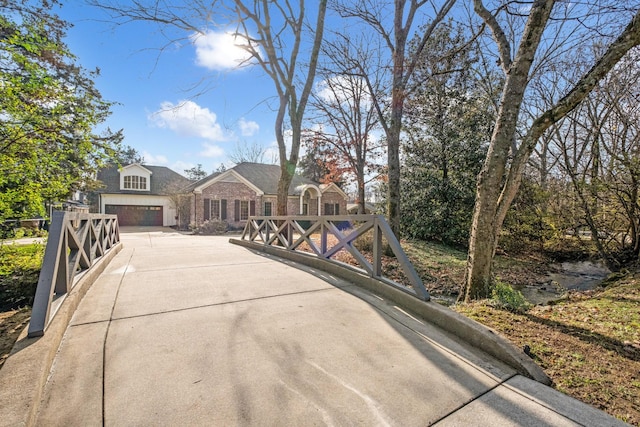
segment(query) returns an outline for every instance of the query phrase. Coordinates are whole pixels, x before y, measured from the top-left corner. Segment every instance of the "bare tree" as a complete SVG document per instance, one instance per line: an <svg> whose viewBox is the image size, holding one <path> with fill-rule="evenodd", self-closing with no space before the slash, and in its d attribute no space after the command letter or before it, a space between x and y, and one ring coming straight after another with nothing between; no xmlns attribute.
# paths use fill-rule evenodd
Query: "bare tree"
<svg viewBox="0 0 640 427"><path fill-rule="evenodd" d="M637 99L640 89L640 68L637 63L639 54L637 50L628 59L621 62L587 99L561 122L550 129L552 140L561 156L561 169L569 177L582 218L581 225L586 225L590 232L590 239L595 245L600 255L610 269L616 271L630 261L636 261L640 254L640 165L637 160L640 149L640 108Z"/></svg>
<svg viewBox="0 0 640 427"><path fill-rule="evenodd" d="M389 114L382 108L386 100L376 97L374 100L379 116L380 123L386 135L388 180L387 212L391 228L395 234L399 236L400 226L400 141L404 104L408 86L425 45L438 25L446 16L457 0L443 0L436 6L438 2L423 0L394 0L392 11L384 1L354 0L353 4L339 4L334 6L343 17L352 17L360 20L367 25L382 38L384 44L388 50L391 64L387 69L391 71L391 93L385 94L390 100ZM409 54L407 44L411 35L415 31L413 27L422 11L432 6L432 15L416 45L416 49ZM393 20L387 23L389 17Z"/></svg>
<svg viewBox="0 0 640 427"><path fill-rule="evenodd" d="M239 24L239 35L246 38L247 43L243 46L273 80L279 101L275 125L276 140L278 145L281 174L278 184L277 213L282 216L287 214L288 189L292 180L299 157L303 117L311 92L314 80L323 37L327 0L318 0L316 23L314 27L314 34L308 59L300 56L304 40L305 30L311 32L305 21L305 2L300 0L295 8L289 0L278 2L259 0L250 5L240 0L234 1ZM285 132L288 122L291 132L291 148L288 155L285 141ZM258 33L257 37L250 36L253 26ZM307 60L306 72L298 71ZM262 55L258 47L263 48L266 55ZM274 11L278 19L271 19ZM275 28L276 22L280 22L279 26Z"/></svg>
<svg viewBox="0 0 640 427"><path fill-rule="evenodd" d="M383 142L374 136L373 132L379 128L379 121L367 81L350 65L349 59L366 52L365 45L360 43L355 51L351 51L352 42L339 37L335 43L326 42L323 49L323 57L327 59L319 71L323 80L317 85L312 97L311 106L315 113L309 117L314 127L307 131L308 135L304 142L325 160L330 160L336 164L344 175L350 176L356 182L358 213L365 213L365 202L366 184L372 174L377 175L379 165L375 159L383 154ZM369 84L378 85L373 76L369 76Z"/></svg>
<svg viewBox="0 0 640 427"><path fill-rule="evenodd" d="M605 11L604 6L598 7L592 4L570 5L550 0L536 0L516 10L517 4L504 2L492 12L486 8L482 0L474 0L474 9L491 31L497 50L497 57L506 77L503 86L499 109L485 163L478 178L476 198L471 234L466 279L465 300L485 297L489 294L492 284L492 262L497 246L499 234L509 207L518 190L524 169L541 136L552 125L564 117L582 101L597 84L618 63L628 50L640 43L640 11L623 9L615 16L619 19L632 14L630 22L617 38L609 43L605 52L581 78L574 82L569 82L563 91L564 95L553 104L540 111L536 118L528 123L520 139L517 132L522 107L530 80L538 72L543 73L545 61L541 60L535 61L537 55L544 59L561 55L587 42L587 38L572 38L584 28L583 36L589 31L591 40L595 41L589 24L602 15L595 14ZM599 42L606 42L606 37L599 37ZM520 20L523 26L511 25ZM510 38L510 33L518 36L515 40ZM557 14L553 14L557 2ZM582 11L583 16L575 16Z"/></svg>
<svg viewBox="0 0 640 427"><path fill-rule="evenodd" d="M267 0L224 0L209 2L198 0L173 3L168 0L139 0L134 2L89 0L91 4L105 9L122 22L145 21L157 24L169 39L168 46L177 40L164 30L171 28L188 33L179 39L189 39L192 34L205 34L207 26L214 24L236 25L235 36L239 46L252 57L241 66L253 61L257 63L272 80L277 94L278 104L274 126L278 146L281 175L278 184L277 215L286 215L288 190L298 162L301 138L302 121L314 81L319 53L323 38L327 0L312 2L316 6L314 23L308 23L305 0L294 1L290 0L275 1ZM288 154L285 136L287 130L291 131L291 146ZM224 22L213 22L217 18Z"/></svg>
<svg viewBox="0 0 640 427"><path fill-rule="evenodd" d="M239 141L236 145L233 151L229 156L229 159L233 162L237 164L245 162L256 163L263 163L266 150L265 150L263 146L257 143L248 144L246 141L241 143Z"/></svg>
<svg viewBox="0 0 640 427"><path fill-rule="evenodd" d="M187 228L190 215L190 206L191 194L186 190L184 181L178 180L174 180L164 185L161 192L166 195L170 201L171 204L176 211L176 221L179 229L185 229Z"/></svg>

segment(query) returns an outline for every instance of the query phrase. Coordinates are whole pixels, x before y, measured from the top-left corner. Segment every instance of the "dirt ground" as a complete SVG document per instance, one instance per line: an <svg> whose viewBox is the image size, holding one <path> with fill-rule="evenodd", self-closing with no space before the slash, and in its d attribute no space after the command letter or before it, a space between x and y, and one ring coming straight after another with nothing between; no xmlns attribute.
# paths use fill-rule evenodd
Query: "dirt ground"
<svg viewBox="0 0 640 427"><path fill-rule="evenodd" d="M455 310L497 331L520 348L527 347L530 355L553 380L555 388L575 398L602 410L632 425L640 425L640 278L631 278L608 289L601 289L584 293L574 293L553 305L537 306L524 313L516 313L494 308L483 302L454 306Z"/></svg>
<svg viewBox="0 0 640 427"><path fill-rule="evenodd" d="M27 325L30 318L31 310L27 308L17 310L13 310L5 312L0 312L0 369L8 357L15 342L22 331Z"/></svg>

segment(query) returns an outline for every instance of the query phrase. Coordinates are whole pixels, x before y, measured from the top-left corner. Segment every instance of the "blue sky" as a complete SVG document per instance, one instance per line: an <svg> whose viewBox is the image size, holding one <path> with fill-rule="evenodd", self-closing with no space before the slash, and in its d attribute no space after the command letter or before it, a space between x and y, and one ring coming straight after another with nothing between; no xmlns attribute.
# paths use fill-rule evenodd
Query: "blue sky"
<svg viewBox="0 0 640 427"><path fill-rule="evenodd" d="M133 23L117 27L107 21L104 11L76 2L69 2L57 11L61 18L73 24L66 39L70 49L78 58L78 62L88 69L100 68L102 74L94 80L104 99L119 104L113 106L111 115L105 125L113 129L124 129L124 144L132 146L143 155L147 164L167 166L180 173L200 163L209 174L221 164L232 165L228 157L238 144L261 144L266 151L265 162L273 161L276 150L273 122L273 83L257 66L237 69L234 60L237 56L232 40L221 33L212 33L191 42L187 39L180 43L173 43L161 53L156 50L167 42L152 24Z"/></svg>

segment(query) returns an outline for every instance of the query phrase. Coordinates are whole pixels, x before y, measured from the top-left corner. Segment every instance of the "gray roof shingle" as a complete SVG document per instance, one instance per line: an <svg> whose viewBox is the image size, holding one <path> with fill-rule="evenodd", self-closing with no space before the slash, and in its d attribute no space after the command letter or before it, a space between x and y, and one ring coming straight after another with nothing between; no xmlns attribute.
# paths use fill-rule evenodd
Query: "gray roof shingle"
<svg viewBox="0 0 640 427"><path fill-rule="evenodd" d="M277 195L277 187L280 176L280 166L267 164L244 162L231 168L266 194L273 195ZM289 195L295 195L297 186L310 184L318 185L318 183L296 174L293 178L289 190ZM221 173L217 172L190 185L188 188L192 190L216 178Z"/></svg>
<svg viewBox="0 0 640 427"><path fill-rule="evenodd" d="M95 190L99 193L120 194L139 194L160 195L167 194L167 187L184 188L188 186L191 182L185 177L166 167L162 166L140 165L152 172L150 179L150 191L120 190L120 175L119 168L115 166L110 167L100 170L97 175L97 179L103 183L105 187Z"/></svg>

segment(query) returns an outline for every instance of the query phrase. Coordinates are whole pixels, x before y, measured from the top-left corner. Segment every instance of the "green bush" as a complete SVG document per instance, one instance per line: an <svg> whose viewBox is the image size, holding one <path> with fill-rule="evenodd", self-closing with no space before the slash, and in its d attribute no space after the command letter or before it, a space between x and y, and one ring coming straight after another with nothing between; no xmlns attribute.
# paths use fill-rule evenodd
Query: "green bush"
<svg viewBox="0 0 640 427"><path fill-rule="evenodd" d="M14 230L14 234L13 239L19 239L25 237L45 237L49 234L46 230L42 230L37 228L25 227L21 227Z"/></svg>
<svg viewBox="0 0 640 427"><path fill-rule="evenodd" d="M18 307L24 305L31 305L34 297L43 258L45 245L41 244L33 244L29 245L0 245L0 310Z"/></svg>
<svg viewBox="0 0 640 427"><path fill-rule="evenodd" d="M353 245L356 249L362 253L373 253L374 244L373 239L373 231L370 231L358 237L354 242ZM395 257L392 248L384 237L382 240L382 255L390 257Z"/></svg>
<svg viewBox="0 0 640 427"><path fill-rule="evenodd" d="M360 236L354 241L353 245L361 252L373 252L373 232L370 231Z"/></svg>
<svg viewBox="0 0 640 427"><path fill-rule="evenodd" d="M504 309L515 312L524 312L529 309L530 305L526 300L521 292L512 288L509 284L497 281L492 289L491 298L492 303L495 307Z"/></svg>

